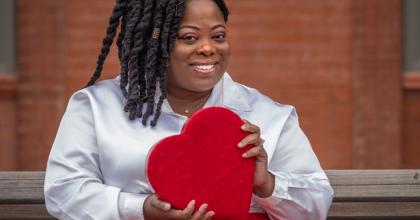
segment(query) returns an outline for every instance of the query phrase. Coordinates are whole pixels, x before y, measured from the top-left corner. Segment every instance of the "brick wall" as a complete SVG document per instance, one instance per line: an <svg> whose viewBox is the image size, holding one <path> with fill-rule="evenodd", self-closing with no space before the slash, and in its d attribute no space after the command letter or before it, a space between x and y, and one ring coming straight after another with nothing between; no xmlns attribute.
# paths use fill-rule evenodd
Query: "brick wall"
<svg viewBox="0 0 420 220"><path fill-rule="evenodd" d="M325 167L351 167L352 143L351 135L352 117L351 95L352 37L352 1L281 1L277 0L265 1L255 1L251 0L237 1L230 2L232 14L231 26L232 30L232 43L233 51L231 60L230 71L235 78L244 83L256 88L280 102L294 105L297 109L303 129L309 137L320 159Z"/></svg>
<svg viewBox="0 0 420 220"><path fill-rule="evenodd" d="M403 166L407 168L418 168L419 166L420 145L419 144L420 122L420 89L415 90L411 90L407 91L403 101L404 109L404 114L403 121L405 125L403 135L403 159Z"/></svg>
<svg viewBox="0 0 420 220"><path fill-rule="evenodd" d="M400 65L399 54L399 44L391 43L399 39L399 25L395 26L400 14L399 0L372 0L368 2L357 0L318 0L268 0L264 1L246 0L226 0L232 12L230 23L230 38L233 50L229 71L236 80L256 88L280 102L296 106L302 126L309 137L324 167L331 168L374 167L398 166L399 161L367 163L376 156L371 154L366 144L375 144L373 137L384 136L386 140L378 143L388 142L396 146L386 146L381 152L380 145L371 148L383 153L390 149L396 152L400 150L400 134L393 131L400 128L394 122L399 116L399 108L393 108L393 113L377 117L372 114L369 123L378 126L383 117L392 117L391 130L359 125L363 122L363 118L355 118L355 113L372 112L368 109L359 111L365 102L354 101L359 100L381 104L385 98L378 95L390 88L395 94L389 103L396 104L400 95L395 89L399 82L394 80L400 73L394 70ZM95 67L96 60L114 0L68 1L44 0L32 1L18 0L18 62L19 70L18 93L18 145L20 169L44 169L47 156L69 96L86 83ZM373 74L374 79L380 79L382 70L388 70L387 75L391 79L377 89L372 89L372 82L354 87L365 75ZM106 64L103 78L113 77L118 71L115 47ZM389 30L397 32L389 38L375 42L375 38L385 36ZM355 139L364 131L367 142L355 143ZM360 64L372 62L382 65L380 69ZM377 23L388 12L391 22ZM364 47L364 42L370 42L374 47ZM385 49L387 57L377 57ZM374 90L376 95L369 95ZM369 32L372 28L377 31Z"/></svg>
<svg viewBox="0 0 420 220"><path fill-rule="evenodd" d="M102 40L104 36L110 14L115 1L103 1L97 0L91 1L77 0L67 1L66 10L66 44L67 48L66 55L66 64L69 68L66 74L66 97L68 97L75 91L83 87L88 81L95 68L97 58L102 45ZM114 44L110 54L107 59L101 79L114 78L119 71L119 62L117 58L117 50Z"/></svg>
<svg viewBox="0 0 420 220"><path fill-rule="evenodd" d="M415 72L404 75L404 87L403 110L403 121L402 138L403 142L402 157L402 163L404 168L418 168L420 165L419 154L420 156L419 130L420 132L420 72Z"/></svg>
<svg viewBox="0 0 420 220"><path fill-rule="evenodd" d="M16 80L14 75L4 75L0 74L0 170L13 170L17 169L16 146L16 84Z"/></svg>
<svg viewBox="0 0 420 220"><path fill-rule="evenodd" d="M18 142L18 156L19 160L18 167L23 170L44 169L51 144L58 126L58 123L65 107L64 82L66 73L64 52L66 48L63 33L64 9L65 1L45 0L39 1L17 1L17 61L19 78L18 79L18 120L17 130Z"/></svg>
<svg viewBox="0 0 420 220"><path fill-rule="evenodd" d="M401 69L401 1L397 0L376 1L355 0L354 5L354 21L353 42L352 89L353 97L352 106L353 110L352 119L353 159L353 168L384 168L399 167L401 163L401 126L401 101L402 95L401 80L402 76Z"/></svg>

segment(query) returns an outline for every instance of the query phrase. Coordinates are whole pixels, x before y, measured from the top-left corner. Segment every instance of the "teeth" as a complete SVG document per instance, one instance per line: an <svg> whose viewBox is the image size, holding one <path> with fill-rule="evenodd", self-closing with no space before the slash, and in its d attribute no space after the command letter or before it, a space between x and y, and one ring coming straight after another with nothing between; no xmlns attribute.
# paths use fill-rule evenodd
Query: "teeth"
<svg viewBox="0 0 420 220"><path fill-rule="evenodd" d="M214 66L214 64L210 65L196 65L194 66L198 69L205 70L209 70L213 68Z"/></svg>
<svg viewBox="0 0 420 220"><path fill-rule="evenodd" d="M215 69L215 64L209 64L207 65L193 65L195 70L196 71L204 73L210 73L214 71Z"/></svg>

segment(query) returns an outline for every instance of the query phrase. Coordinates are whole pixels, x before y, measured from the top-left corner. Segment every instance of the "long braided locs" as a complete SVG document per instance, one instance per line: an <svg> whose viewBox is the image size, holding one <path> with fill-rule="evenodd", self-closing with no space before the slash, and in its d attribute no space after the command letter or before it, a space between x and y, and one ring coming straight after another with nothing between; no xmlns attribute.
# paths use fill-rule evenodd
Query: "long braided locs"
<svg viewBox="0 0 420 220"><path fill-rule="evenodd" d="M119 29L118 36L116 42L118 49L118 55L120 62L120 88L123 95L126 100L124 109L128 114L130 121L140 117L143 125L147 125L148 121L151 116L150 125L154 127L157 123L163 103L166 98L166 91L165 87L166 73L169 67L169 62L170 52L174 45L180 21L184 15L185 7L185 2L190 0L116 0L103 43L101 51L98 57L96 69L86 87L93 85L100 78L104 63ZM214 0L220 9L226 22L228 18L229 12L224 0ZM157 88L161 92L158 96Z"/></svg>

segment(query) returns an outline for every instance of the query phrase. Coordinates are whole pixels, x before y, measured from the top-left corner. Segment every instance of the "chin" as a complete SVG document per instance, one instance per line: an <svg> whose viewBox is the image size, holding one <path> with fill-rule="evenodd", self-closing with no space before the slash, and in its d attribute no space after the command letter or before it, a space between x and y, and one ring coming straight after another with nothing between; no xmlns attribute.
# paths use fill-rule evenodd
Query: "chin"
<svg viewBox="0 0 420 220"><path fill-rule="evenodd" d="M208 91L213 89L213 88L221 78L221 74L219 77L214 77L206 79L194 80L191 85L192 85L193 91L199 92L203 92Z"/></svg>
<svg viewBox="0 0 420 220"><path fill-rule="evenodd" d="M191 91L198 92L206 92L213 89L215 85L216 84L211 84L213 85L206 85L200 86L201 85L194 86L192 89L191 87Z"/></svg>

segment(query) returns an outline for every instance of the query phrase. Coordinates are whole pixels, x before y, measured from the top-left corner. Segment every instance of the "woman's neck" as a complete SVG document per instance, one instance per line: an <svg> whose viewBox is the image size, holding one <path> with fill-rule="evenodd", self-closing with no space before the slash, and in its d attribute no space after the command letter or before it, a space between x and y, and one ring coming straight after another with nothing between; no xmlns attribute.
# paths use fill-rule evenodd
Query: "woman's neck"
<svg viewBox="0 0 420 220"><path fill-rule="evenodd" d="M180 88L173 86L167 85L166 88L166 94L169 99L171 99L182 102L187 103L194 102L203 98L204 97L210 96L212 90L204 91L200 92L192 91L186 89Z"/></svg>
<svg viewBox="0 0 420 220"><path fill-rule="evenodd" d="M168 101L172 108L174 112L184 115L188 117L192 115L195 112L202 108L205 104L208 98L210 97L212 90L205 91L201 92L191 91L184 89L171 86L167 86L166 91Z"/></svg>

